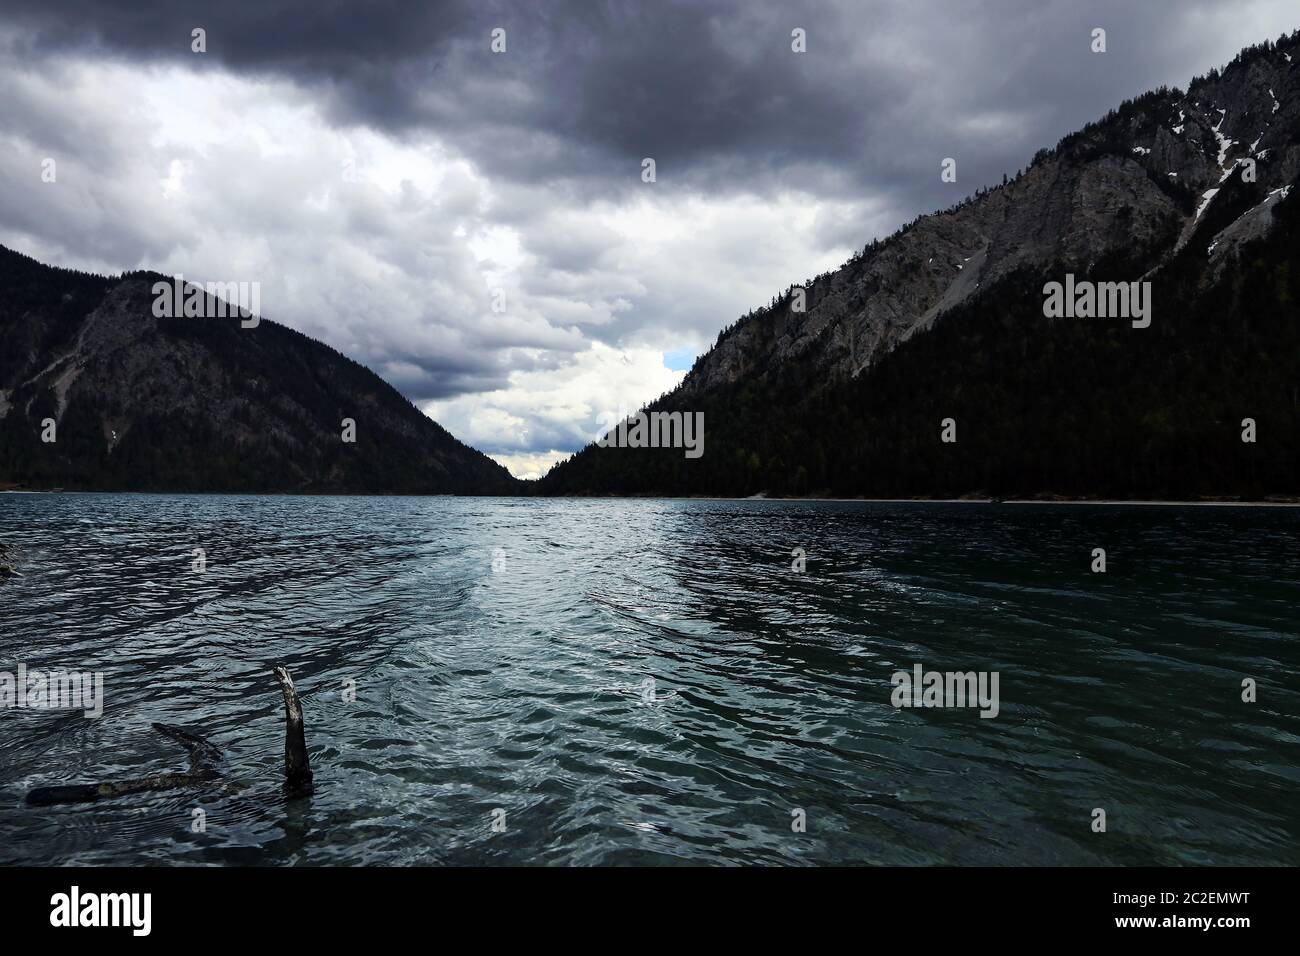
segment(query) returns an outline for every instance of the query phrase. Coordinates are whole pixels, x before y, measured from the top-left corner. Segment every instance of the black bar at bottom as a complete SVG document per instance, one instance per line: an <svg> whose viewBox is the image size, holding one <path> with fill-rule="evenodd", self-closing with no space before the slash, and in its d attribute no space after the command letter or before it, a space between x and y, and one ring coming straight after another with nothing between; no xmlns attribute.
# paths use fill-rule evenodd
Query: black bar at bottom
<svg viewBox="0 0 1300 956"><path fill-rule="evenodd" d="M819 935L831 927L848 929L874 941L969 931L987 942L1061 937L1214 942L1225 945L1285 932L1293 872L1282 869L724 869L405 869L211 868L103 869L13 868L0 871L0 907L9 944L28 938L143 941L207 945L240 942L398 943L403 931L487 932L494 944L505 937L593 942L597 932L612 945L619 939L681 933L687 925L709 927L708 935L806 929ZM71 925L116 920L117 926Z"/></svg>

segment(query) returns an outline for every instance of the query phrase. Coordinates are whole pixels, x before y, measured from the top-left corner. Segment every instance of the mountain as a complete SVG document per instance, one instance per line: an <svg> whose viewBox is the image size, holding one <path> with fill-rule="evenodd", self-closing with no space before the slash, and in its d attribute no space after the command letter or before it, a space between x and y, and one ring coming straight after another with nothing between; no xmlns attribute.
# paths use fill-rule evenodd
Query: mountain
<svg viewBox="0 0 1300 956"><path fill-rule="evenodd" d="M1186 92L1163 88L1128 102L1036 156L1028 168L942 212L918 218L884 241L873 242L838 270L783 291L771 304L726 327L677 388L645 409L704 413L706 453L693 461L677 449L590 446L550 471L537 489L544 494L822 494L852 496L1046 495L1132 497L1300 495L1300 228L1300 32L1243 51L1230 65L1193 81ZM1047 318L1044 302L1048 282L1150 282L1151 325L1141 328L1121 319Z"/></svg>
<svg viewBox="0 0 1300 956"><path fill-rule="evenodd" d="M511 493L518 485L506 469L451 436L373 372L317 341L268 320L245 328L238 318L156 318L153 284L172 280L156 274L132 273L113 279L54 268L0 246L0 485L40 488L151 491L401 493ZM344 418L355 422L355 442L344 442Z"/></svg>

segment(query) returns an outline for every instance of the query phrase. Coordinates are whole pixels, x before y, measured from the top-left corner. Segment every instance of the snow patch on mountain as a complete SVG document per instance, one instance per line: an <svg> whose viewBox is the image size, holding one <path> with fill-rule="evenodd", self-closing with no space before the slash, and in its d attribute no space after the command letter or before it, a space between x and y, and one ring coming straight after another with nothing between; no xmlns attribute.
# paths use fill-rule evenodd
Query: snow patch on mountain
<svg viewBox="0 0 1300 956"><path fill-rule="evenodd" d="M1208 190L1203 194L1201 202L1196 211L1195 218L1198 219L1202 214L1216 195L1221 190L1217 187Z"/></svg>
<svg viewBox="0 0 1300 956"><path fill-rule="evenodd" d="M1220 168L1223 169L1228 150L1234 145L1234 141L1223 134L1220 129L1226 117L1226 110L1220 109L1219 111L1221 115L1219 121L1212 129L1219 145L1219 149L1217 161Z"/></svg>

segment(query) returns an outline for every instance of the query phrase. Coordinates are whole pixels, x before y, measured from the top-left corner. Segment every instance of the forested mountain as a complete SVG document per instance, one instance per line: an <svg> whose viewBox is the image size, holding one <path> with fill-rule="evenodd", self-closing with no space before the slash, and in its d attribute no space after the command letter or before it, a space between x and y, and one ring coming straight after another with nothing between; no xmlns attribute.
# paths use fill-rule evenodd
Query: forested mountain
<svg viewBox="0 0 1300 956"><path fill-rule="evenodd" d="M916 220L885 241L872 243L837 271L819 276L727 327L678 388L646 409L705 413L705 454L692 461L678 449L589 447L552 470L539 485L545 494L825 494L841 496L1047 495L1129 497L1300 495L1300 193L1300 37L1299 33L1243 51L1227 68L1194 80L1187 91L1163 89L1143 95L1035 156L1031 166L950 209ZM1048 318L1044 309L1046 283L1064 282L1068 273L1077 281L1151 281L1151 324L1143 329L1122 318Z"/></svg>
<svg viewBox="0 0 1300 956"><path fill-rule="evenodd" d="M0 246L0 486L105 490L255 492L511 493L518 485L503 467L456 440L373 372L317 341L265 319L245 329L238 318L155 318L153 284L170 278L140 272L112 279L50 267ZM344 441L344 418L353 420L355 441Z"/></svg>

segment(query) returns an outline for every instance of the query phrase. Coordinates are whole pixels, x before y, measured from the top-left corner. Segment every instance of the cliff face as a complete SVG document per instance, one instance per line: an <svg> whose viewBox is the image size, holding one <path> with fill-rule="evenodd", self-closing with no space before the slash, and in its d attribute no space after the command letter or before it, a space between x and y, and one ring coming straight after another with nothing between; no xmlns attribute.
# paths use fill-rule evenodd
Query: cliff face
<svg viewBox="0 0 1300 956"><path fill-rule="evenodd" d="M804 312L793 289L724 330L677 388L650 408L704 413L707 454L698 462L684 461L679 450L588 447L547 474L539 488L548 494L825 494L879 497L1046 494L1164 497L1300 495L1300 252L1300 38L1299 34L1246 50L1224 70L1194 81L1186 92L1161 89L1129 102L1036 156L1028 169L944 212L921 217L884 241L873 243L839 269L807 282ZM1095 281L1151 282L1152 325L1045 317L1043 289L1068 275ZM1246 418L1268 423L1268 443L1241 439ZM940 439L940 421L956 421L955 441Z"/></svg>
<svg viewBox="0 0 1300 956"><path fill-rule="evenodd" d="M695 395L768 374L796 358L809 360L823 373L809 386L819 388L857 376L902 341L931 327L939 316L1020 269L1068 268L1084 273L1113 254L1137 255L1148 268L1155 268L1188 240L1213 204L1224 179L1245 159L1255 160L1256 192L1263 196L1292 182L1300 170L1300 44L1294 37L1284 45L1249 50L1223 72L1194 82L1188 92L1158 91L1133 102L1040 155L1022 175L951 210L926 216L831 273L807 284L806 312L794 312L790 296L729 329L688 375L680 390ZM1214 250L1221 258L1232 245Z"/></svg>
<svg viewBox="0 0 1300 956"><path fill-rule="evenodd" d="M156 318L153 313L155 275L135 274L112 280L48 267L0 248L0 338L6 346L0 360L0 484L73 489L314 492L510 493L516 484L505 469L455 439L372 372L322 344L267 320L245 329L237 318ZM355 421L355 442L344 442L344 418ZM52 420L54 441L42 441Z"/></svg>

